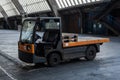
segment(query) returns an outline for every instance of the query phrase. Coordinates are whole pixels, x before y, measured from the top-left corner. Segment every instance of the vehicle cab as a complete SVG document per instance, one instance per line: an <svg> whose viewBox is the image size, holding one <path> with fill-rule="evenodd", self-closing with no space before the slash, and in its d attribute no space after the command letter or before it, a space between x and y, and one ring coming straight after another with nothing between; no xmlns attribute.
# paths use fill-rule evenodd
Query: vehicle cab
<svg viewBox="0 0 120 80"><path fill-rule="evenodd" d="M56 49L61 49L62 42L61 37L62 39L61 34L61 20L58 16L58 18L54 17L56 18L46 17L43 17L39 18L28 18L23 20L23 24L22 29L20 35L20 37L18 45L19 59L25 62L30 63L34 63L47 62L46 57L48 57L49 53L55 51L59 51Z"/></svg>

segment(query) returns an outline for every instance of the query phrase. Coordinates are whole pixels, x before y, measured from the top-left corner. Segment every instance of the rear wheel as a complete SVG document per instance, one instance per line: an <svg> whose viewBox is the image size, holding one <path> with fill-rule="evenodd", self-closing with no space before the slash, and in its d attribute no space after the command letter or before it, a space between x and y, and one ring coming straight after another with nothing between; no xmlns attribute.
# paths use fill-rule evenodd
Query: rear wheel
<svg viewBox="0 0 120 80"><path fill-rule="evenodd" d="M88 49L86 51L85 59L89 61L91 61L95 59L96 55L97 52L95 47L93 46L92 46L88 47Z"/></svg>
<svg viewBox="0 0 120 80"><path fill-rule="evenodd" d="M53 53L49 55L47 59L48 65L52 67L56 66L57 65L61 62L61 58L59 54L57 53Z"/></svg>

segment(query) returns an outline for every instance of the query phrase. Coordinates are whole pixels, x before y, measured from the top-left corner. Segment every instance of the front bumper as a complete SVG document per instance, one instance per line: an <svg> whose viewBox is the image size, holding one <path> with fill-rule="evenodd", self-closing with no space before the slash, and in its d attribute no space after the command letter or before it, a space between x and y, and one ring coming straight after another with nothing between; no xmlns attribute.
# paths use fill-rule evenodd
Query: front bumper
<svg viewBox="0 0 120 80"><path fill-rule="evenodd" d="M19 59L23 61L23 62L30 63L45 63L46 62L46 58L44 57L39 57L31 53L29 53L23 52L19 50L18 55Z"/></svg>

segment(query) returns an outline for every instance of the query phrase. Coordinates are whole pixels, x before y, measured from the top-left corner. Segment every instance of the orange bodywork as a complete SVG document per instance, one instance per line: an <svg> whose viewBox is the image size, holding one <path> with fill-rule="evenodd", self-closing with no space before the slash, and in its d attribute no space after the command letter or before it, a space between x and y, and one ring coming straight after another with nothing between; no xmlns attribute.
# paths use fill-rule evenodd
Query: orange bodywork
<svg viewBox="0 0 120 80"><path fill-rule="evenodd" d="M98 44L107 42L111 41L107 38L102 38L100 39L87 40L79 40L76 42L69 42L63 43L63 48L74 47L78 46L82 46L94 44Z"/></svg>
<svg viewBox="0 0 120 80"><path fill-rule="evenodd" d="M28 53L34 54L35 50L34 52L34 44L24 44L18 43L18 49L21 51ZM28 46L28 50L27 48Z"/></svg>

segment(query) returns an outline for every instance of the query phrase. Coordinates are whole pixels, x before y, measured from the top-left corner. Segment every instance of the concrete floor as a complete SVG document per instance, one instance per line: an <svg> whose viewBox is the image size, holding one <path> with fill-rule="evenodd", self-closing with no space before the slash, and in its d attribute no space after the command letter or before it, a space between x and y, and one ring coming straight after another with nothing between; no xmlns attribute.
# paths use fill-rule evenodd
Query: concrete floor
<svg viewBox="0 0 120 80"><path fill-rule="evenodd" d="M18 45L19 35L20 33L17 31L4 30L0 30L0 50L15 58L19 55L17 54L18 52L18 48L17 43Z"/></svg>
<svg viewBox="0 0 120 80"><path fill-rule="evenodd" d="M5 74L4 71L3 72L0 68L0 80L11 80L10 77Z"/></svg>
<svg viewBox="0 0 120 80"><path fill-rule="evenodd" d="M22 67L17 66L16 64L11 61L0 55L0 80L37 80L119 80L120 78L119 74L120 74L120 37L110 37L111 41L111 42L103 44L101 47L101 52L98 54L97 55L96 59L93 61L88 62L84 60L73 60L69 62L62 63L62 64L56 67L52 68L44 66L38 67L32 67L28 66ZM19 33L20 32L16 31L0 30L0 51L4 52L4 54L8 54L8 55L13 57L14 58L18 59L17 56L17 42L19 38ZM83 34L82 36L84 36Z"/></svg>

